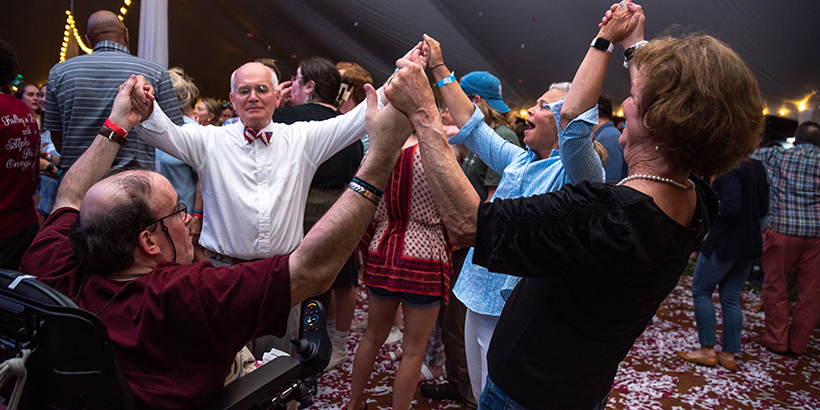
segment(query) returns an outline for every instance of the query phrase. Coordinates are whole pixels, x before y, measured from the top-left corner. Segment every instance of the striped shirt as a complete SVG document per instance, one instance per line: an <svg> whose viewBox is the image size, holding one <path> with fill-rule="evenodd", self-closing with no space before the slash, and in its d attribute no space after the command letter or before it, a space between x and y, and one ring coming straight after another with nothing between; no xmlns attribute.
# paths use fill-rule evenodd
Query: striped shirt
<svg viewBox="0 0 820 410"><path fill-rule="evenodd" d="M584 181L603 182L603 169L600 159L594 149L591 135L593 124L597 123L597 107L588 110L570 122L564 130L560 130L560 112L564 101L549 104L558 128L559 150L553 150L548 158L539 159L536 153L513 144L496 134L484 121L480 110L476 109L467 124L450 140L450 144L464 144L481 158L490 168L502 174L502 178L491 200L526 197L559 190L564 184ZM459 277L453 289L454 294L472 311L485 315L500 316L505 303L501 291L513 289L520 278L504 274L491 272L481 266L472 264L474 248L470 248L466 257Z"/></svg>
<svg viewBox="0 0 820 410"><path fill-rule="evenodd" d="M770 209L767 227L783 235L814 238L820 237L820 147L804 142L788 149L778 146L763 148L756 151L752 157L763 162L766 167L770 186Z"/></svg>
<svg viewBox="0 0 820 410"><path fill-rule="evenodd" d="M154 88L156 100L174 123L181 126L183 122L177 99L167 70L158 64L132 55L127 47L112 41L101 41L94 46L94 53L75 57L54 66L49 73L46 101L44 128L50 131L63 132L61 163L63 167L70 167L92 143L110 112L119 86L133 74L143 75ZM112 168L132 167L155 170L155 148L140 139L132 129L127 136L128 142L117 155Z"/></svg>

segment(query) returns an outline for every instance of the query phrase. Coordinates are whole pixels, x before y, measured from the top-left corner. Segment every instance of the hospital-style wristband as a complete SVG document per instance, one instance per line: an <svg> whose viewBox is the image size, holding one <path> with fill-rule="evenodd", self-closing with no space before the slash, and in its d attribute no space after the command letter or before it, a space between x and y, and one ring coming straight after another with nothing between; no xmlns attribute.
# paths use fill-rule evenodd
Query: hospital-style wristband
<svg viewBox="0 0 820 410"><path fill-rule="evenodd" d="M447 84L451 83L455 81L455 78L454 71L451 71L449 75L436 83L437 87L441 88L442 87Z"/></svg>

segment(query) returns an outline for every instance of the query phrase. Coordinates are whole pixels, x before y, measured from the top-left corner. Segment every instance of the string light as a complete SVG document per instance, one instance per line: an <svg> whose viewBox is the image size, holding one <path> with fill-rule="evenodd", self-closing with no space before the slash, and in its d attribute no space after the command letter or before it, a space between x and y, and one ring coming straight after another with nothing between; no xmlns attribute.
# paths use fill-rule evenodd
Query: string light
<svg viewBox="0 0 820 410"><path fill-rule="evenodd" d="M526 119L528 116L528 111L524 109L521 109L519 113L519 116L522 118Z"/></svg>
<svg viewBox="0 0 820 410"><path fill-rule="evenodd" d="M779 112L779 113L781 117L785 117L789 112L789 110L784 108L782 108Z"/></svg>
<svg viewBox="0 0 820 410"><path fill-rule="evenodd" d="M763 110L763 114L764 116L769 114L769 112L768 108L764 108Z"/></svg>
<svg viewBox="0 0 820 410"><path fill-rule="evenodd" d="M620 109L617 114L618 117L623 117L624 114L623 109Z"/></svg>
<svg viewBox="0 0 820 410"><path fill-rule="evenodd" d="M65 28L63 41L61 49L59 62L64 62L66 58L70 37L73 34L79 46L85 53L89 54L94 51L84 43L76 28L74 19L70 11L66 10L67 18Z"/></svg>
<svg viewBox="0 0 820 410"><path fill-rule="evenodd" d="M117 18L121 21L123 21L125 16L128 12L128 8L131 4L131 0L124 0L124 6L121 7L119 11L120 13Z"/></svg>

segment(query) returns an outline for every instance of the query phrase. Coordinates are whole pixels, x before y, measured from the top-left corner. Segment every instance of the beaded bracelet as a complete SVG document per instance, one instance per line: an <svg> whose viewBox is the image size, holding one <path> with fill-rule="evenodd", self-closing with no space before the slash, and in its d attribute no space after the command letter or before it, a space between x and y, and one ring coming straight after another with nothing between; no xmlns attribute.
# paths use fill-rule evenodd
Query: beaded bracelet
<svg viewBox="0 0 820 410"><path fill-rule="evenodd" d="M623 64L625 68L629 68L629 64L627 63L630 61L633 56L634 51L643 46L649 43L648 42L648 41L643 40L638 42L627 48L624 52L624 62Z"/></svg>

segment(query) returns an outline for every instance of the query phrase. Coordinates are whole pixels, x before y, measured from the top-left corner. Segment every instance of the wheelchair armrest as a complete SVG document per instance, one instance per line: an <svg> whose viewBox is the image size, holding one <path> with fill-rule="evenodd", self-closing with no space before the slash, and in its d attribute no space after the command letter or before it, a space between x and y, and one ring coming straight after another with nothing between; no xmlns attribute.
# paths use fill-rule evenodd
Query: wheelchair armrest
<svg viewBox="0 0 820 410"><path fill-rule="evenodd" d="M227 386L220 392L207 404L199 410L244 410L252 408L258 403L275 394L288 382L299 377L301 369L300 362L295 358L288 356L281 356L269 362L248 374L240 378Z"/></svg>

